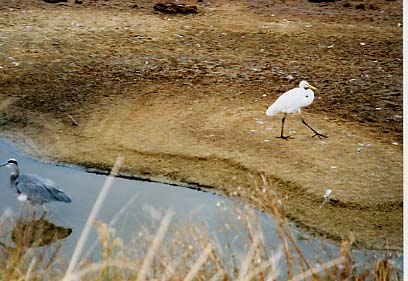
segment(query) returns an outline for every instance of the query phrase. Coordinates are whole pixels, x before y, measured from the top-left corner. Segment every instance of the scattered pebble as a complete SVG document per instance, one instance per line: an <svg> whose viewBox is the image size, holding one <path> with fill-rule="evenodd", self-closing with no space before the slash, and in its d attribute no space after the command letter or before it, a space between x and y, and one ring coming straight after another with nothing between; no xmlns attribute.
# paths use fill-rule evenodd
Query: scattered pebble
<svg viewBox="0 0 408 281"><path fill-rule="evenodd" d="M365 149L361 147L360 147L358 148L357 149L357 153L359 153L363 151Z"/></svg>
<svg viewBox="0 0 408 281"><path fill-rule="evenodd" d="M267 139L263 140L263 142L270 142L268 141L270 140Z"/></svg>
<svg viewBox="0 0 408 281"><path fill-rule="evenodd" d="M396 142L391 143L394 145L398 145L398 143Z"/></svg>
<svg viewBox="0 0 408 281"><path fill-rule="evenodd" d="M19 66L21 64L18 62L13 61L12 64L16 66Z"/></svg>
<svg viewBox="0 0 408 281"><path fill-rule="evenodd" d="M382 108L378 107L374 109L378 110L382 110Z"/></svg>
<svg viewBox="0 0 408 281"><path fill-rule="evenodd" d="M360 43L361 46L365 46L367 44L363 42Z"/></svg>
<svg viewBox="0 0 408 281"><path fill-rule="evenodd" d="M331 169L337 169L337 166L331 166Z"/></svg>

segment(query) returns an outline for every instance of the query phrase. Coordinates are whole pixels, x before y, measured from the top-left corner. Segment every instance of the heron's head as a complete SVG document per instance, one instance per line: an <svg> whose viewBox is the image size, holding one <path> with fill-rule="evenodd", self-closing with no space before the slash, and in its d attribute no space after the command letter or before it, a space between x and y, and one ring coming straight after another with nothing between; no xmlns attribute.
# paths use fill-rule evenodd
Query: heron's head
<svg viewBox="0 0 408 281"><path fill-rule="evenodd" d="M304 89L309 89L316 90L318 89L314 87L307 82L307 81L304 80L300 82L299 87L299 88Z"/></svg>
<svg viewBox="0 0 408 281"><path fill-rule="evenodd" d="M0 167L6 166L7 167L18 167L18 163L16 159L10 159L5 163L0 165Z"/></svg>

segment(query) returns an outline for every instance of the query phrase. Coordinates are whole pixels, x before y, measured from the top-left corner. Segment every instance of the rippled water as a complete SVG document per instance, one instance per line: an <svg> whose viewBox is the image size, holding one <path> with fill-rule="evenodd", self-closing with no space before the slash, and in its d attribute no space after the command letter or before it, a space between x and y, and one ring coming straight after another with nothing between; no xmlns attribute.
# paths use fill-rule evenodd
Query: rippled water
<svg viewBox="0 0 408 281"><path fill-rule="evenodd" d="M248 233L244 229L242 218L231 210L237 209L250 208L240 203L214 194L161 183L116 178L97 218L107 223L117 217L115 225L117 235L123 239L125 243L139 234L142 230L158 224L164 212L169 209L173 209L176 213L171 226L176 228L186 222L190 221L200 226L205 221L209 235L220 244L227 261L233 252L243 252L249 245ZM19 152L12 143L2 140L0 144L0 162L4 162L10 158L16 158L19 162L22 173L31 173L38 174L53 180L71 197L72 203L68 204L56 202L47 204L48 211L47 220L56 225L72 229L72 233L64 239L62 251L68 258L72 253L93 205L106 179L106 176L87 172L77 167L59 166L35 160ZM318 253L320 261L328 258L322 249L324 248L334 253L338 252L337 246L306 235L294 229L296 238L302 237L297 242L305 255L312 263ZM11 169L1 167L0 172L0 212L10 208L15 215L21 209L15 193L9 186L9 176ZM276 224L273 218L261 212L253 210L259 221L264 234L267 247L272 251L277 249L281 244L276 228ZM354 251L358 262L367 263L374 254L382 255L378 252L362 251ZM86 248L89 249L96 239L96 233L92 232ZM7 233L0 233L7 243L12 243ZM402 270L402 256L396 260ZM118 217L120 210L127 205L126 210ZM96 259L98 249L96 246L94 256Z"/></svg>

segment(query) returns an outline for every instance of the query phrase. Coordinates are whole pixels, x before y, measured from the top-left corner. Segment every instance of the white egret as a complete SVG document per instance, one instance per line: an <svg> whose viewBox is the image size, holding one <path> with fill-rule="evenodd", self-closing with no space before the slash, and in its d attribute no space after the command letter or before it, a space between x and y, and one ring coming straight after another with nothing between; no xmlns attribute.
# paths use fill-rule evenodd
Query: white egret
<svg viewBox="0 0 408 281"><path fill-rule="evenodd" d="M266 111L266 116L272 116L281 112L285 114L282 119L281 134L278 138L287 139L291 138L288 136L284 136L283 133L284 123L288 113L299 113L301 117L302 123L305 125L315 133L313 137L315 136L327 138L327 136L318 132L306 123L301 114L301 108L309 105L313 102L314 98L314 93L311 89L318 90L312 86L306 81L301 81L298 88L291 89L280 96L278 98Z"/></svg>

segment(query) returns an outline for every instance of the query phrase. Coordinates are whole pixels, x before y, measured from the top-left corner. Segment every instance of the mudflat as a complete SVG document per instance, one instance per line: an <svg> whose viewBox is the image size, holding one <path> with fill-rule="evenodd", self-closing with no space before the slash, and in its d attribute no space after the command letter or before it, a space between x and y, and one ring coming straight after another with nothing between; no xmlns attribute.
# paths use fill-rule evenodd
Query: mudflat
<svg viewBox="0 0 408 281"><path fill-rule="evenodd" d="M354 233L357 246L362 248L403 250L402 63L402 1L341 1L326 3L313 3L298 0L282 1L266 1L258 0L186 2L197 6L199 13L190 15L166 15L153 11L154 1L86 1L82 4L52 4L39 1L10 1L0 0L0 129L2 135L15 140L30 153L43 159L75 164L94 169L109 170L118 154L126 157L122 173L138 177L194 185L247 202L268 213L274 196L279 195L287 216L299 227L313 234L339 241L349 230ZM306 80L318 89L314 103L303 111L304 118L315 128L328 135L327 139L312 138L313 133L294 115L287 117L285 132L294 137L288 141L276 138L280 134L281 116L267 117L264 110L282 93L298 85L300 80ZM322 198L328 188L333 190L329 201L321 207Z"/></svg>

